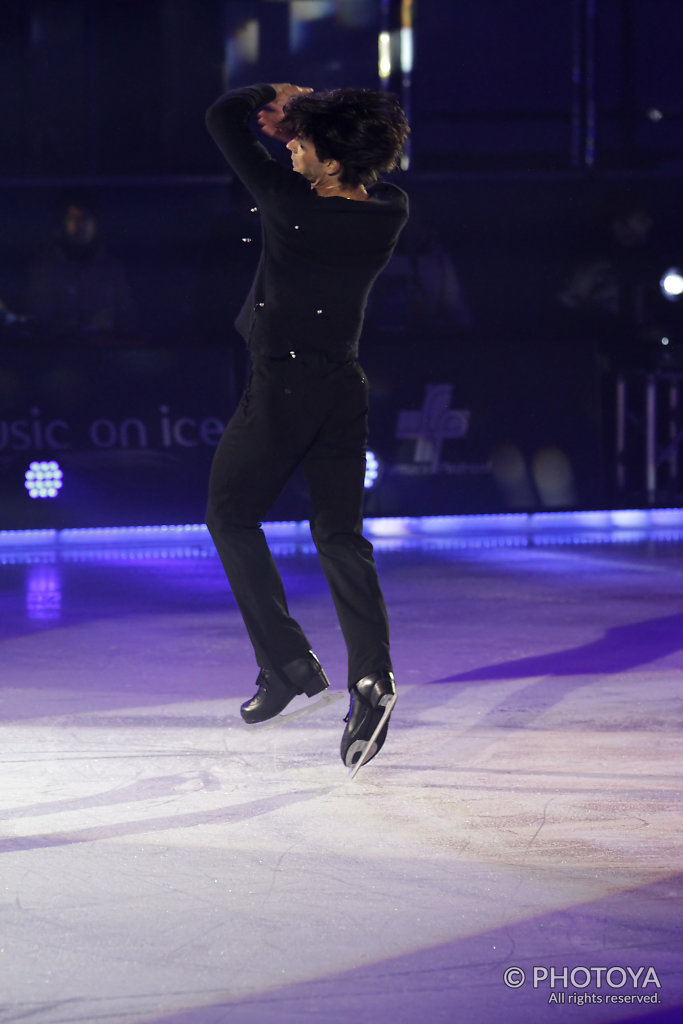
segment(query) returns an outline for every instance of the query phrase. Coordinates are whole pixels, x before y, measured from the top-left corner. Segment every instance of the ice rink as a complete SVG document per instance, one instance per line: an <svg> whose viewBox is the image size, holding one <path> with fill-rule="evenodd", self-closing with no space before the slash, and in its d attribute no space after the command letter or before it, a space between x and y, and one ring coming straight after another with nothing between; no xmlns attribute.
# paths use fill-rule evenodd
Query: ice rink
<svg viewBox="0 0 683 1024"><path fill-rule="evenodd" d="M390 613L399 699L384 750L351 781L338 755L347 700L345 654L333 608L305 528L270 533L291 603L334 685L314 711L254 727L243 725L238 706L254 692L256 665L216 555L201 529L171 536L152 531L119 535L6 536L0 545L0 690L1 830L0 1022L154 1024L490 1024L683 1020L683 915L681 789L683 702L683 527L648 520L621 528L549 520L538 530L524 516L493 521L467 529L379 525L372 538Z"/></svg>

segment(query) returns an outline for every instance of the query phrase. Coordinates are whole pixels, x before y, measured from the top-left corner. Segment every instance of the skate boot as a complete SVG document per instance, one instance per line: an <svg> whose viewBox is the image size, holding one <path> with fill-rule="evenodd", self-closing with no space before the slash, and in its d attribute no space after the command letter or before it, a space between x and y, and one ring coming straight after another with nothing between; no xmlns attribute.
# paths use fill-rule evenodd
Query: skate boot
<svg viewBox="0 0 683 1024"><path fill-rule="evenodd" d="M352 769L352 779L359 769L376 755L384 744L388 730L389 718L397 699L393 672L374 673L363 678L353 686L350 692L351 698L349 710L345 720L347 725L342 737L340 752L344 764Z"/></svg>
<svg viewBox="0 0 683 1024"><path fill-rule="evenodd" d="M241 714L245 722L252 724L265 721L281 713L288 704L298 695L305 693L309 698L323 691L330 685L327 677L314 653L310 650L306 655L286 664L278 669L261 669L256 681L257 691L255 695L241 706Z"/></svg>

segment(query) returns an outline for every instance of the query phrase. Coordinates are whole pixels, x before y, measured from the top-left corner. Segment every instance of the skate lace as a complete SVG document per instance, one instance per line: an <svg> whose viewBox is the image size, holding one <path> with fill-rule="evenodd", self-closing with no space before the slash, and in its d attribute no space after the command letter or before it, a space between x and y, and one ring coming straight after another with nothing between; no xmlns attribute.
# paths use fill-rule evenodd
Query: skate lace
<svg viewBox="0 0 683 1024"><path fill-rule="evenodd" d="M353 708L353 693L351 696L349 708L347 713L344 719L344 722L347 723L349 722L352 712Z"/></svg>

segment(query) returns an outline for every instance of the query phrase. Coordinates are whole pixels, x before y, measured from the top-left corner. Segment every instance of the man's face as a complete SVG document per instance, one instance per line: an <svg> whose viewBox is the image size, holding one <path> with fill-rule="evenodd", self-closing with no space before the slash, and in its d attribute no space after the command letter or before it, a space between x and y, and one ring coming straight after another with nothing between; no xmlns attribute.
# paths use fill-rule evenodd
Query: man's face
<svg viewBox="0 0 683 1024"><path fill-rule="evenodd" d="M296 137L287 144L287 149L291 151L292 169L312 183L320 180L326 170L325 165L318 159L313 142L305 137Z"/></svg>
<svg viewBox="0 0 683 1024"><path fill-rule="evenodd" d="M71 244L81 246L89 245L94 239L97 228L94 216L85 208L75 205L70 205L67 210L64 220L64 233Z"/></svg>

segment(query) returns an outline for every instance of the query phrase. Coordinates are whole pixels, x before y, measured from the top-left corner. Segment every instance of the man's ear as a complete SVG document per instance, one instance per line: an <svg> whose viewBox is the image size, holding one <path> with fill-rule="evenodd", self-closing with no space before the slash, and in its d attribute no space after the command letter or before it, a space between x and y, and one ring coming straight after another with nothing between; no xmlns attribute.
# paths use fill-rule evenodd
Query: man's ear
<svg viewBox="0 0 683 1024"><path fill-rule="evenodd" d="M327 169L327 173L331 176L335 176L339 174L341 170L341 164L339 160L333 159L328 159L325 163Z"/></svg>

